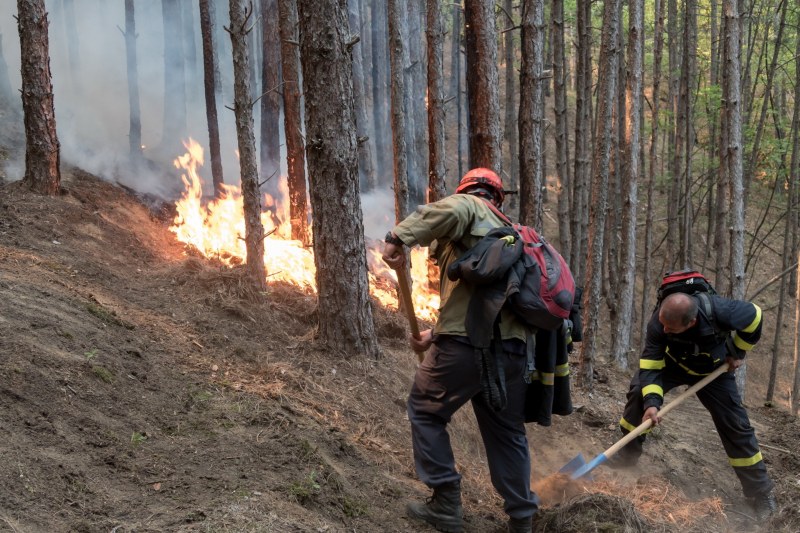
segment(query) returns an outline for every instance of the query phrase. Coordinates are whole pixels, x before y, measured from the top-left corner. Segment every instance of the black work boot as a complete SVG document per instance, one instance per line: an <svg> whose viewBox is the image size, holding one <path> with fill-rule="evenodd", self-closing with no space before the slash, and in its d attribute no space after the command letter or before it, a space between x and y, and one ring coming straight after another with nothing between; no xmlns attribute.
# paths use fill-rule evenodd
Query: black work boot
<svg viewBox="0 0 800 533"><path fill-rule="evenodd" d="M774 493L771 491L763 495L751 498L751 504L755 513L756 520L760 522L766 520L777 512L777 501Z"/></svg>
<svg viewBox="0 0 800 533"><path fill-rule="evenodd" d="M433 496L426 499L425 503L408 503L407 508L407 513L409 517L424 521L441 531L449 533L460 533L463 529L463 510L461 500L460 482L453 482L433 488Z"/></svg>
<svg viewBox="0 0 800 533"><path fill-rule="evenodd" d="M511 517L508 522L507 526L508 533L530 533L532 529L532 517L528 517L520 518L515 518Z"/></svg>

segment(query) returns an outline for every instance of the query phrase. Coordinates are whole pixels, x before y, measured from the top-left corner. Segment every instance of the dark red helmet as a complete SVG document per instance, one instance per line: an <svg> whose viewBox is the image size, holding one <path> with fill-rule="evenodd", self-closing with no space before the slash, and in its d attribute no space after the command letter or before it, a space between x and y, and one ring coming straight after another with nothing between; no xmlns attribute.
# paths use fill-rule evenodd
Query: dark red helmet
<svg viewBox="0 0 800 533"><path fill-rule="evenodd" d="M455 192L458 193L463 193L472 187L481 187L490 189L495 195L498 204L502 204L505 194L502 182L499 176L494 172L486 168L476 168L467 172L461 180Z"/></svg>

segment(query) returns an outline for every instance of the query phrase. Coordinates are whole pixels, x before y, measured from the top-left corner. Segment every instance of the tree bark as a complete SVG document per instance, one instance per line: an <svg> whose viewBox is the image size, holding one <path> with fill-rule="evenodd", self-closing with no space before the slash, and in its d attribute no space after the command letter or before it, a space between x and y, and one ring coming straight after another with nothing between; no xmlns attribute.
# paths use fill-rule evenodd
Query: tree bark
<svg viewBox="0 0 800 533"><path fill-rule="evenodd" d="M279 0L282 73L283 79L284 127L285 131L291 230L292 239L301 241L305 247L311 245L311 236L309 231L305 163L305 146L302 129L302 115L300 89L300 69L297 4L295 0Z"/></svg>
<svg viewBox="0 0 800 533"><path fill-rule="evenodd" d="M352 79L352 46L347 21L346 0L301 0L298 4L300 27L300 38L308 164L313 215L314 247L318 293L319 336L321 343L333 351L343 354L361 354L374 357L379 355L368 285L366 252L358 178L356 129Z"/></svg>
<svg viewBox="0 0 800 533"><path fill-rule="evenodd" d="M137 54L136 43L135 13L133 0L125 0L125 39L129 108L129 150L131 159L136 162L140 161L142 156L141 121Z"/></svg>
<svg viewBox="0 0 800 533"><path fill-rule="evenodd" d="M22 95L26 148L24 183L35 192L47 195L57 195L60 190L60 145L57 135L52 84L50 68L48 22L44 0L17 0L18 27L20 38Z"/></svg>
<svg viewBox="0 0 800 533"><path fill-rule="evenodd" d="M182 28L181 32L183 44L187 90L187 97L193 103L197 101L199 80L197 53L195 42L195 36L194 32L196 27L194 17L193 2L181 1L181 14Z"/></svg>
<svg viewBox="0 0 800 533"><path fill-rule="evenodd" d="M249 73L250 69L250 60L247 40L253 24L253 3L248 0L230 0L230 26L229 30L232 46L234 74L234 107L240 163L241 187L245 224L245 239L247 258L247 270L252 284L259 290L266 290L266 274L264 260L264 230L261 220L261 195L259 186L254 127Z"/></svg>
<svg viewBox="0 0 800 533"><path fill-rule="evenodd" d="M443 59L444 41L444 32L441 6L439 0L427 0L427 14L426 36L427 40L428 122L429 151L428 180L428 202L434 202L446 197L445 176L446 169L445 148L445 130L444 85L443 79L444 71Z"/></svg>
<svg viewBox="0 0 800 533"><path fill-rule="evenodd" d="M280 136L279 126L280 118L280 36L278 11L276 0L261 0L262 37L261 41L262 57L262 93L260 102L261 106L261 136L260 141L261 178L265 191L277 199L281 197Z"/></svg>
<svg viewBox="0 0 800 533"><path fill-rule="evenodd" d="M494 10L494 3L481 0L465 0L465 26L466 72L468 104L470 168L483 167L491 169L500 175L502 171L502 162L497 63L497 43Z"/></svg>
<svg viewBox="0 0 800 533"><path fill-rule="evenodd" d="M564 0L553 0L552 13L552 27L551 31L553 47L553 71L555 126L556 168L559 182L558 205L559 240L561 252L568 264L571 263L570 222L570 196L571 186L569 162L569 141L567 108L566 65L564 34Z"/></svg>
<svg viewBox="0 0 800 533"><path fill-rule="evenodd" d="M631 346L630 337L633 321L633 311L637 245L636 232L638 201L638 182L640 178L640 159L641 108L643 84L642 78L643 68L643 22L644 0L629 0L628 63L626 81L626 129L625 133L627 162L623 179L622 195L623 201L622 217L621 266L620 286L616 329L612 349L613 358L621 369L628 369L628 354ZM649 290L645 285L644 290Z"/></svg>
<svg viewBox="0 0 800 533"><path fill-rule="evenodd" d="M392 151L389 146L391 142L390 128L391 120L389 115L390 111L390 97L386 97L389 91L388 72L390 65L390 55L386 45L389 39L387 23L388 18L387 9L387 2L383 0L372 0L372 28L371 32L372 50L373 95L372 93L375 147L376 151L376 173L378 177L379 185L388 186L392 183L388 179L393 175L389 170L393 168Z"/></svg>
<svg viewBox="0 0 800 533"><path fill-rule="evenodd" d="M644 248L644 262L643 287L640 330L641 334L641 341L640 346L643 350L647 324L651 315L652 302L651 298L652 290L650 290L652 273L653 253L653 241L654 211L653 207L657 169L656 163L660 128L659 129L661 93L661 68L663 49L664 7L663 0L654 0L654 10L655 16L654 27L653 66L652 113L651 140L649 150L649 177L647 187L647 195Z"/></svg>
<svg viewBox="0 0 800 533"><path fill-rule="evenodd" d="M406 138L407 133L406 114L404 103L405 82L403 69L405 53L402 35L402 25L404 20L403 0L387 0L390 51L391 91L391 120L393 143L394 167L395 219L398 223L411 213L410 197L408 179L408 162Z"/></svg>
<svg viewBox="0 0 800 533"><path fill-rule="evenodd" d="M516 24L513 14L512 0L504 0L504 10L508 16L508 28L503 32L505 72L505 100L503 137L507 152L509 165L508 170L505 174L508 190L518 190L519 162L518 148L519 146L517 133L519 114L516 95L516 82L517 74L515 58L516 54L515 47L515 35L516 31L512 29ZM510 204L512 208L516 207L517 195L512 195Z"/></svg>
<svg viewBox="0 0 800 533"><path fill-rule="evenodd" d="M202 41L204 79L204 91L206 114L209 137L209 144L212 178L215 198L221 198L223 191L224 181L220 146L220 139L215 86L216 86L215 70L213 28L214 23L211 16L213 0L199 0L200 21Z"/></svg>
<svg viewBox="0 0 800 533"><path fill-rule="evenodd" d="M588 244L587 235L587 221L586 213L588 209L587 192L591 168L590 149L590 130L592 123L591 92L592 82L592 59L591 4L589 0L577 0L577 27L578 37L576 79L575 155L573 181L572 202L573 208L571 225L572 247L570 254L572 260L571 265L576 284L583 286L585 279L585 271L584 266Z"/></svg>
<svg viewBox="0 0 800 533"><path fill-rule="evenodd" d="M359 0L348 0L348 18L351 40L359 40L353 47L353 78L359 158L359 168L360 186L363 191L373 190L376 186L376 180L373 167L370 147L364 87L363 56L363 48L360 34L361 20Z"/></svg>
<svg viewBox="0 0 800 533"><path fill-rule="evenodd" d="M679 81L678 72L679 66L678 31L677 18L678 20L677 0L667 0L668 11L667 24L668 52L668 96L667 100L669 110L667 132L668 167L670 171L670 185L667 206L668 227L667 232L667 256L670 268L676 267L679 256L680 228L678 221L681 189L680 170L680 146L677 141L676 134L679 127L676 119L680 110L678 103L679 93Z"/></svg>
<svg viewBox="0 0 800 533"><path fill-rule="evenodd" d="M731 280L731 298L743 300L745 289L744 254L744 203L741 104L740 30L739 15L735 0L724 0L726 23L725 43L727 54L726 68L727 72L726 82L728 90L725 110L728 131L727 154L728 174L731 181L731 253L730 258ZM736 373L737 387L744 402L745 399L746 363L740 366Z"/></svg>
<svg viewBox="0 0 800 533"><path fill-rule="evenodd" d="M612 119L617 78L617 34L619 30L618 7L619 0L610 0L605 3L604 8L598 82L597 130L592 168L592 194L589 206L589 219L590 223L588 264L586 274L586 283L589 289L584 292L583 303L584 339L582 344L580 377L584 385L590 390L594 387L592 381L594 357L596 349L601 286L603 277L602 262L605 251L604 220L607 212L608 196L609 168L613 130Z"/></svg>
<svg viewBox="0 0 800 533"><path fill-rule="evenodd" d="M542 229L543 206L542 191L544 183L543 154L544 112L543 90L544 12L543 2L536 0L527 0L523 2L522 25L522 57L520 79L520 99L519 122L520 154L520 221L524 224Z"/></svg>

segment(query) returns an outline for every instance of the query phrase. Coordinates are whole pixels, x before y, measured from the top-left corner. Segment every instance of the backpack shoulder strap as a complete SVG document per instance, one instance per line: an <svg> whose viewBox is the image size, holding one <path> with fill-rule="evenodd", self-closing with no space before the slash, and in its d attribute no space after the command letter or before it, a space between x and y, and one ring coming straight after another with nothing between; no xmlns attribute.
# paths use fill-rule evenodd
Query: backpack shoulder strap
<svg viewBox="0 0 800 533"><path fill-rule="evenodd" d="M708 319L714 331L715 337L722 339L730 336L728 332L724 332L718 327L710 293L704 292L698 292L696 294L704 313Z"/></svg>

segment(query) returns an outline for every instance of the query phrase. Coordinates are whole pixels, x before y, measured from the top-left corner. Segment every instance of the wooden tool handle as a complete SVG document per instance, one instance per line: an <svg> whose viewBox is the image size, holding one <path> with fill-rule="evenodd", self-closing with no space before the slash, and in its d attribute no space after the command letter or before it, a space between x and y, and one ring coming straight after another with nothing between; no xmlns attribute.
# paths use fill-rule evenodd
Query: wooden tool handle
<svg viewBox="0 0 800 533"><path fill-rule="evenodd" d="M690 396L725 372L729 370L729 364L726 362L704 378L688 388L676 398L663 407L658 414L662 417ZM606 458L610 457L616 453L623 447L652 426L652 420L648 418L633 430L618 441L604 452Z"/></svg>
<svg viewBox="0 0 800 533"><path fill-rule="evenodd" d="M404 265L396 270L402 303L406 313L411 331L412 336L416 339L420 339L420 332L414 310L411 292L410 282L408 278L406 266ZM422 362L424 358L424 352L416 352L418 361Z"/></svg>

